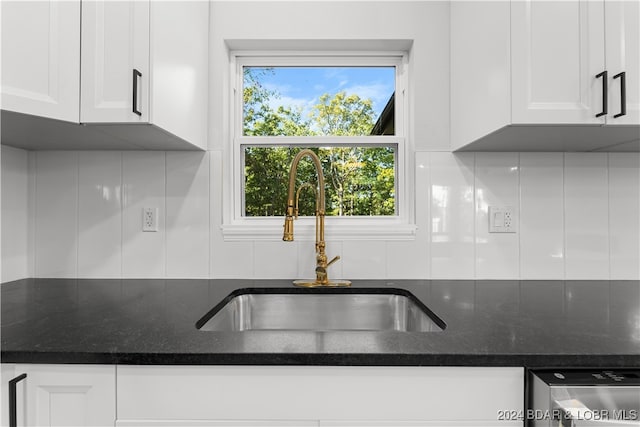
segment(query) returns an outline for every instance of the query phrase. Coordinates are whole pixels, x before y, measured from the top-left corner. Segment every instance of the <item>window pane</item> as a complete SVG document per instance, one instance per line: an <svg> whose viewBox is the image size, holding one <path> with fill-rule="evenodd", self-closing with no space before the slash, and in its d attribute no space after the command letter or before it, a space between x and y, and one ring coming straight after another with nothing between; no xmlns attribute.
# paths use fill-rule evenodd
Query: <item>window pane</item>
<svg viewBox="0 0 640 427"><path fill-rule="evenodd" d="M243 136L347 136L394 135L395 127L394 119L395 113L395 67L244 67L243 68Z"/></svg>
<svg viewBox="0 0 640 427"><path fill-rule="evenodd" d="M374 147L315 147L311 149L318 154L321 160L325 182L326 216L382 216L395 215L395 168L396 148L392 146L376 146ZM270 147L248 145L244 147L244 216L285 216L288 187L288 176L291 163L296 154L305 147ZM317 180L313 163L307 158L303 158L298 167L296 190L304 181L315 184ZM312 190L303 189L299 201L299 212L301 216L314 215L315 209L315 199Z"/></svg>

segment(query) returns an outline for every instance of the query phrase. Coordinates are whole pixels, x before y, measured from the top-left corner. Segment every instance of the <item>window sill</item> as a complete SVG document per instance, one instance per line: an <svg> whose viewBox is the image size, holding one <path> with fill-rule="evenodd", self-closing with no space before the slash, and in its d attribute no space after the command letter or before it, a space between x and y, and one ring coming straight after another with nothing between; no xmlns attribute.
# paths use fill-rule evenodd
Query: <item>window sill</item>
<svg viewBox="0 0 640 427"><path fill-rule="evenodd" d="M329 241L346 240L415 240L417 225L405 223L396 218L325 218L325 240ZM253 218L239 220L234 223L221 225L224 241L282 241L284 218ZM294 222L295 240L315 240L315 223L313 218L301 218Z"/></svg>

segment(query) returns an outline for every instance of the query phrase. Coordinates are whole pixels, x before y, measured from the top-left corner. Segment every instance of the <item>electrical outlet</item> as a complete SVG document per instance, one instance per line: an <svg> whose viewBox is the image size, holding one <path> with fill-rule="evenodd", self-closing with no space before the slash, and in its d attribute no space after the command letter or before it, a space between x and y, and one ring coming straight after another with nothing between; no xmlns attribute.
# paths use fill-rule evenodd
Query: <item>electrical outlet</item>
<svg viewBox="0 0 640 427"><path fill-rule="evenodd" d="M517 228L517 224L514 207L506 206L503 207L489 206L489 233L515 233Z"/></svg>
<svg viewBox="0 0 640 427"><path fill-rule="evenodd" d="M158 232L158 208L144 207L143 210L143 215L142 232Z"/></svg>

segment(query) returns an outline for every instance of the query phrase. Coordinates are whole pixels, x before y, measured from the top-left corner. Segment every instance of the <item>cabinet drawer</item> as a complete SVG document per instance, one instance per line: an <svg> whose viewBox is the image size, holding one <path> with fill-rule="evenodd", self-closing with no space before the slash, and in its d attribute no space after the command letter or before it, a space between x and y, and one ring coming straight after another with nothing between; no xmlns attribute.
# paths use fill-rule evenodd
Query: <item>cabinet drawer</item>
<svg viewBox="0 0 640 427"><path fill-rule="evenodd" d="M496 421L499 410L523 410L523 368L427 367L287 367L229 366L117 366L117 416L119 420L152 419L249 419L273 420L284 419L317 420L454 420Z"/></svg>

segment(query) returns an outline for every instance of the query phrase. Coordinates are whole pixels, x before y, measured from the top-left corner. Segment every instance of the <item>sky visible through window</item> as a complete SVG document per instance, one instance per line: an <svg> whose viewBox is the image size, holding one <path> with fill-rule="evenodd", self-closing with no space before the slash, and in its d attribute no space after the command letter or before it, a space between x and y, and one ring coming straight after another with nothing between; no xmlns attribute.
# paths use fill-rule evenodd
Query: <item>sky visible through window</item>
<svg viewBox="0 0 640 427"><path fill-rule="evenodd" d="M370 99L377 119L395 90L395 67L362 67L268 67L269 72L260 73L260 82L267 89L279 93L281 97L269 99L270 106L275 109L281 106L293 106L301 108L303 116L307 115L323 94L333 95L344 91L347 95L356 94L362 99ZM258 72L267 68L265 67L250 67Z"/></svg>
<svg viewBox="0 0 640 427"><path fill-rule="evenodd" d="M372 141L359 146L341 142L311 147L321 159L326 185L326 214L338 216L387 216L395 214L396 204L395 168L396 146L388 141L374 141L378 135L394 135L394 103L388 103L395 93L395 66L309 67L258 67L243 67L243 135L269 137L314 137L345 136L371 137ZM243 145L244 216L282 216L287 203L285 190L288 185L288 174L292 159L303 146L296 144L287 145L276 139L273 144ZM298 169L298 184L316 181L316 175L310 162L304 162ZM305 196L300 203L301 215L312 215L315 209L314 198Z"/></svg>

